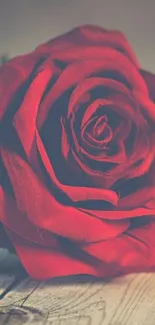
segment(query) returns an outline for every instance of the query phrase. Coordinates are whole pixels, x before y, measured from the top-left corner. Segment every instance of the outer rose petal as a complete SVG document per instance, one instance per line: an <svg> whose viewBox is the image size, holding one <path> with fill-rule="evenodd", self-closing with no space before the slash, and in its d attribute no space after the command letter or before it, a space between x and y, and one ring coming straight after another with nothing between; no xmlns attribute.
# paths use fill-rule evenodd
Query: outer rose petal
<svg viewBox="0 0 155 325"><path fill-rule="evenodd" d="M53 235L53 234L47 231L37 227L26 218L25 213L24 213L18 209L15 200L8 195L0 188L0 220L6 228L7 229L14 232L15 234L20 235L20 236L23 240L27 240L30 243L34 243L39 245L48 247L48 246L52 247L56 247L57 243L56 239Z"/></svg>
<svg viewBox="0 0 155 325"><path fill-rule="evenodd" d="M14 110L19 108L21 101L29 86L31 74L38 68L45 58L41 53L34 52L29 54L20 56L13 59L9 61L5 64L0 67L0 122L7 110L11 116L14 112Z"/></svg>
<svg viewBox="0 0 155 325"><path fill-rule="evenodd" d="M109 277L134 272L155 271L155 241L154 237L155 227L155 220L149 225L145 226L141 229L131 230L116 238L91 244L83 245L79 248L73 245L73 250L65 251L61 245L58 246L53 249L46 249L31 245L30 243L23 240L11 231L7 231L10 238L13 242L20 259L30 276L40 280L60 276L64 276L82 274L87 274L103 278L104 277Z"/></svg>
<svg viewBox="0 0 155 325"><path fill-rule="evenodd" d="M114 222L106 221L101 221L99 217L95 218L86 213L80 209L70 206L66 206L56 201L55 197L49 192L26 162L15 154L2 148L1 152L3 161L12 185L17 205L18 210L30 220L31 223L37 227L47 230L54 234L79 242L92 242L101 240L116 236L129 228L129 220L123 220ZM7 220L9 212L7 208L7 204L4 204L4 199L3 195L0 199L0 206L1 210L0 219L3 214Z"/></svg>
<svg viewBox="0 0 155 325"><path fill-rule="evenodd" d="M124 54L139 68L139 64L136 57L125 36L120 31L107 30L103 28L97 26L89 25L83 25L72 30L54 39L50 40L50 41L39 46L36 50L38 52L54 54L55 58L57 54L59 59L64 60L65 57L64 52L68 53L69 58L71 52L72 54L72 50L76 52L77 58L81 59L79 58L83 55L79 53L80 46L82 50L82 48L92 46L96 46L109 47L114 49ZM58 56L62 54L62 56Z"/></svg>
<svg viewBox="0 0 155 325"><path fill-rule="evenodd" d="M16 113L13 120L13 125L14 125L22 144L25 151L29 159L31 154L35 136L36 128L36 120L39 108L39 106L43 93L45 90L48 83L52 76L52 71L51 69L48 69L41 71L31 83L20 107Z"/></svg>
<svg viewBox="0 0 155 325"><path fill-rule="evenodd" d="M63 247L59 245L57 248L46 248L30 245L29 241L25 241L14 233L7 229L7 233L11 241L12 241L20 259L24 267L28 273L31 277L37 280L48 279L54 277L74 275L81 274L89 274L94 276L101 277L102 275L101 270L101 262L95 258L88 255L88 254L81 251L74 251L70 254L64 251ZM110 275L110 267L105 264L105 274Z"/></svg>
<svg viewBox="0 0 155 325"><path fill-rule="evenodd" d="M144 79L147 85L149 91L150 97L153 101L154 103L155 101L155 74L149 72L144 70L140 70L140 72Z"/></svg>

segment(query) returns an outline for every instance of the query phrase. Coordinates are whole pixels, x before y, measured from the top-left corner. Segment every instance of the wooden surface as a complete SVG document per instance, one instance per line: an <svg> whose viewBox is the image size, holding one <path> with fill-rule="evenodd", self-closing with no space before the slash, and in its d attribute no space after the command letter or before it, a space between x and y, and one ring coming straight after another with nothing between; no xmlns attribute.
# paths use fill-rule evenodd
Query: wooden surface
<svg viewBox="0 0 155 325"><path fill-rule="evenodd" d="M39 325L113 325L155 325L155 274L134 274L104 282L95 281L90 277L76 277L62 278L40 283L32 280L27 277L14 286L0 301L0 325L38 324ZM8 275L0 275L0 293L1 295L14 279L14 276Z"/></svg>
<svg viewBox="0 0 155 325"><path fill-rule="evenodd" d="M12 256L10 258L6 252L0 253L0 321L0 325L18 325L22 324L31 325L120 325L155 325L155 273L143 274L132 274L127 276L104 281L98 281L91 277L83 276L54 279L49 281L41 282L37 282L32 280L24 273L18 260Z"/></svg>

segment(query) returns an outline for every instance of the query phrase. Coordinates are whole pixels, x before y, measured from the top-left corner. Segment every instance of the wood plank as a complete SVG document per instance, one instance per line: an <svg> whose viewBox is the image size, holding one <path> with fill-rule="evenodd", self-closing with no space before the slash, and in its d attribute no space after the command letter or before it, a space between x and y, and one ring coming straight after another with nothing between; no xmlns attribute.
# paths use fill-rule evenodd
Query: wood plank
<svg viewBox="0 0 155 325"><path fill-rule="evenodd" d="M0 297L2 294L6 289L14 280L15 279L14 275L2 275L4 276L0 276Z"/></svg>
<svg viewBox="0 0 155 325"><path fill-rule="evenodd" d="M26 279L6 296L1 302L0 309L0 325L5 324L17 325L21 324L56 325L147 325L155 325L155 274L143 274L134 274L104 282L94 281L94 279L86 277L76 277L62 278L40 283L33 281L28 278Z"/></svg>
<svg viewBox="0 0 155 325"><path fill-rule="evenodd" d="M17 258L10 254L8 252L6 249L1 249L0 247L0 274L4 274L0 276L0 296L4 293L7 288L12 284L15 279L15 274L17 271L17 269L20 269L21 271L21 266L19 267L19 261ZM6 272L6 271L10 271L11 272Z"/></svg>

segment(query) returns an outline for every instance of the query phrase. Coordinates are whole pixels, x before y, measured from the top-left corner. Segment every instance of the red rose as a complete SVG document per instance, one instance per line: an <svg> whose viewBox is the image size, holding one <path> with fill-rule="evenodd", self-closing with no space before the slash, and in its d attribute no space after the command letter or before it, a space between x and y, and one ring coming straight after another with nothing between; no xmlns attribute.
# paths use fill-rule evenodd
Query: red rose
<svg viewBox="0 0 155 325"><path fill-rule="evenodd" d="M131 272L153 270L155 265L155 145L155 76L141 69L126 39L121 33L91 26L82 26L39 47L32 53L15 58L3 65L0 70L0 194L0 220L13 244L25 268L33 278L42 279L72 274L90 274L100 277L116 275Z"/></svg>

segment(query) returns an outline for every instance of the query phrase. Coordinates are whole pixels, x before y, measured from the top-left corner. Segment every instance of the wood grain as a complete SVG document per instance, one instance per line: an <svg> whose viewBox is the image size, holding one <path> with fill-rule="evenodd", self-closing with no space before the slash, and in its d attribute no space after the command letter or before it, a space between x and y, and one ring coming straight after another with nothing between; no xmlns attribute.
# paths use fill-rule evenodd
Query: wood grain
<svg viewBox="0 0 155 325"><path fill-rule="evenodd" d="M40 283L27 278L6 295L0 304L0 325L16 325L22 324L55 325L155 325L155 274L145 274L135 274L103 282L96 281L92 278L88 277L76 277L62 278ZM1 277L1 284L3 281L3 277Z"/></svg>

